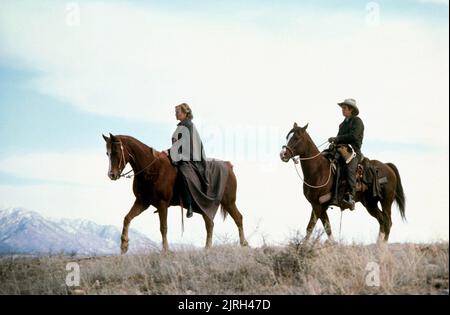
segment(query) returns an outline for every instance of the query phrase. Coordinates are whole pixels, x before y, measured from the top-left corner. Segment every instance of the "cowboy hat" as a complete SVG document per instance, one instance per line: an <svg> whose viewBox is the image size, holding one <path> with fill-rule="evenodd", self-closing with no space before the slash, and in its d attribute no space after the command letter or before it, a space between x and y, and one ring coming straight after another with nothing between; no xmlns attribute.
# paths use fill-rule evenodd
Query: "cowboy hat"
<svg viewBox="0 0 450 315"><path fill-rule="evenodd" d="M357 116L359 114L359 110L354 99L350 98L346 99L342 102L341 102L337 104L342 107L344 105L345 105L349 106L353 108L353 113L352 111L353 116Z"/></svg>

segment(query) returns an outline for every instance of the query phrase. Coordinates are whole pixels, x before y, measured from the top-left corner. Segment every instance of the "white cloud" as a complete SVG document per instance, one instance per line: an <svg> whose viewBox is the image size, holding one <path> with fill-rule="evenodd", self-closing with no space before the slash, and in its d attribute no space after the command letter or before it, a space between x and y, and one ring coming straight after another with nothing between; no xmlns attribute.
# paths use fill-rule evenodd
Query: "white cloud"
<svg viewBox="0 0 450 315"><path fill-rule="evenodd" d="M104 184L107 179L108 163L108 159L105 148L101 148L97 151L89 152L76 152L72 151L62 152L38 152L19 155L21 156L10 156L1 160L0 171L11 173L24 178L37 179L57 182L69 184L79 184L96 186Z"/></svg>
<svg viewBox="0 0 450 315"><path fill-rule="evenodd" d="M151 120L168 121L173 119L173 105L186 100L193 105L197 118L209 123L229 124L250 122L290 126L294 120L318 126L323 138L335 133L337 124L341 118L336 102L347 97L356 98L372 139L411 143L426 142L437 146L446 145L448 125L448 27L425 25L414 21L382 19L378 28L365 24L365 10L358 15L343 12L330 14L301 15L288 27L270 31L242 22L231 23L219 18L164 12L147 7L124 4L84 3L80 5L80 26L66 25L64 6L50 2L46 5L20 3L2 5L0 34L3 40L2 52L43 73L34 80L34 86L42 92L66 101L84 110L96 113ZM258 15L269 15L265 10Z"/></svg>

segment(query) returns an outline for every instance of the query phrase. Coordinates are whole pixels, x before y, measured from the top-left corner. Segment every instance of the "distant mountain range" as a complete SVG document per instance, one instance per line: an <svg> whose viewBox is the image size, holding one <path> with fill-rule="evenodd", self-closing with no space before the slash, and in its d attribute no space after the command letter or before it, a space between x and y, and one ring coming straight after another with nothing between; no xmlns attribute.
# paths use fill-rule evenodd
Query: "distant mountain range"
<svg viewBox="0 0 450 315"><path fill-rule="evenodd" d="M92 255L107 255L120 253L120 244L121 230L115 226L107 225L100 225L88 220L75 219L52 219L43 217L39 213L22 208L7 208L0 211L0 255L11 254L29 254L34 255L47 254ZM130 243L129 252L136 252L142 250L152 250L159 249L160 245L156 243L137 231L130 229L129 232Z"/></svg>

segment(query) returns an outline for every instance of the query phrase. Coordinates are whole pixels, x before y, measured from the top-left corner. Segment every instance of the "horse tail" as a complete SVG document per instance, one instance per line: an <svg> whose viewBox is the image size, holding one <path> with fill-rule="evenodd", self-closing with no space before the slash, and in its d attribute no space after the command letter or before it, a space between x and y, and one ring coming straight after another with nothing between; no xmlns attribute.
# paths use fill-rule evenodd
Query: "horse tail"
<svg viewBox="0 0 450 315"><path fill-rule="evenodd" d="M395 193L395 200L399 208L401 216L403 220L406 220L405 211L405 195L403 189L399 172L396 166L392 163L386 163L394 172L396 176L397 180L397 183Z"/></svg>
<svg viewBox="0 0 450 315"><path fill-rule="evenodd" d="M225 221L226 217L227 219L228 212L224 209L223 205L219 206L221 207L221 212L223 220Z"/></svg>

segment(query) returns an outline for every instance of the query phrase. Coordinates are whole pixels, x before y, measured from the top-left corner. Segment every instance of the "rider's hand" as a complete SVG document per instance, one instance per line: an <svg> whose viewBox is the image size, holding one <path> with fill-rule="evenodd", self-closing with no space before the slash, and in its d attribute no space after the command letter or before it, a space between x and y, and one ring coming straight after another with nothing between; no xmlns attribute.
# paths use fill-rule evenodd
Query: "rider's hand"
<svg viewBox="0 0 450 315"><path fill-rule="evenodd" d="M330 137L328 140L328 142L332 143L336 141L336 137Z"/></svg>

